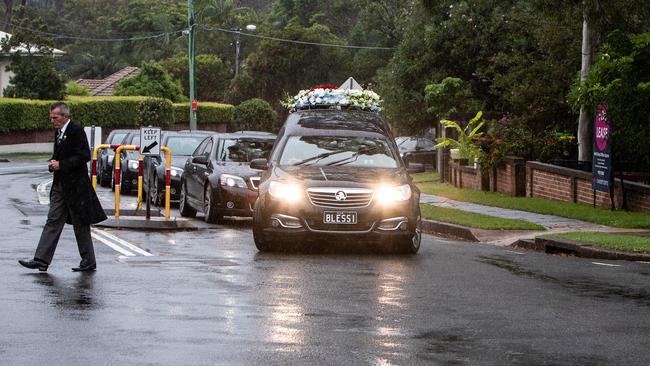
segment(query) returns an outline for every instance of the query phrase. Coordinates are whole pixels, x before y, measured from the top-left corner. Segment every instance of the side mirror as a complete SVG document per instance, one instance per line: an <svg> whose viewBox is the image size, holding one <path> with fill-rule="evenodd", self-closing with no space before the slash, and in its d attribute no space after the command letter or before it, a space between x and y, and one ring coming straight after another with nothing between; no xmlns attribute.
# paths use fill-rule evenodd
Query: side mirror
<svg viewBox="0 0 650 366"><path fill-rule="evenodd" d="M259 170L264 170L268 169L268 164L267 159L253 159L250 164L250 168L252 169Z"/></svg>
<svg viewBox="0 0 650 366"><path fill-rule="evenodd" d="M192 158L192 162L198 164L207 165L209 158L203 155L199 155Z"/></svg>

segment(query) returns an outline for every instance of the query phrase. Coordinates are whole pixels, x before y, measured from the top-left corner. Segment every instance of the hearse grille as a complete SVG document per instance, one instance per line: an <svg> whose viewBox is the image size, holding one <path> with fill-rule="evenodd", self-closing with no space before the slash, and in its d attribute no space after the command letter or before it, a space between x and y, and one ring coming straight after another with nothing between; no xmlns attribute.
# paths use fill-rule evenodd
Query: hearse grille
<svg viewBox="0 0 650 366"><path fill-rule="evenodd" d="M310 188L307 190L311 203L317 206L336 208L361 208L369 205L373 197L374 190L358 188Z"/></svg>

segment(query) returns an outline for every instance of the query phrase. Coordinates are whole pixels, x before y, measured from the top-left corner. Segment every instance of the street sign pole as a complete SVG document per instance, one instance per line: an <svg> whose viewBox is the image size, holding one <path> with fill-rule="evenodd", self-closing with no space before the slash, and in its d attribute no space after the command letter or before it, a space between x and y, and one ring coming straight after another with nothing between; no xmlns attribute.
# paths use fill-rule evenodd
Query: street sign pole
<svg viewBox="0 0 650 366"><path fill-rule="evenodd" d="M188 25L189 29L188 40L189 80L189 96L190 102L195 101L195 38L193 0L188 0ZM190 130L196 130L197 128L196 110L193 110L190 106L189 127Z"/></svg>

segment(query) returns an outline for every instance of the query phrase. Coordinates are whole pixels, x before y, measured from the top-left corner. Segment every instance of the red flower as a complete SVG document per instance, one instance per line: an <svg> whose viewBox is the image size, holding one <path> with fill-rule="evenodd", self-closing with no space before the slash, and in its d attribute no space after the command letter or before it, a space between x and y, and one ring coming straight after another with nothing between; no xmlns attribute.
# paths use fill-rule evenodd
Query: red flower
<svg viewBox="0 0 650 366"><path fill-rule="evenodd" d="M337 89L338 87L334 85L330 84L319 84L310 88L309 90L314 91L312 90L319 89Z"/></svg>

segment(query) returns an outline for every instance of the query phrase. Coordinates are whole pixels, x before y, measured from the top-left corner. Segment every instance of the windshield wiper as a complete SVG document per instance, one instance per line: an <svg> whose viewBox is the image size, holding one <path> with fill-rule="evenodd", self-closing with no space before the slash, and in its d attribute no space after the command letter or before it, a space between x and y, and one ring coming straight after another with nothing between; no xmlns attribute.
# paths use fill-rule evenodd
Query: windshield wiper
<svg viewBox="0 0 650 366"><path fill-rule="evenodd" d="M323 153L297 162L291 165L297 166L298 165L303 165L307 163L311 163L311 162L315 163L327 157L345 152L349 151L347 150L334 150L336 151L331 151Z"/></svg>
<svg viewBox="0 0 650 366"><path fill-rule="evenodd" d="M360 150L345 158L326 164L328 166L339 166L348 164L353 162L356 161L361 154L367 154L373 152L379 151L378 147L374 146L376 147L372 147Z"/></svg>

